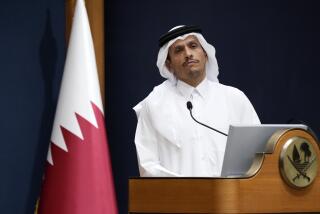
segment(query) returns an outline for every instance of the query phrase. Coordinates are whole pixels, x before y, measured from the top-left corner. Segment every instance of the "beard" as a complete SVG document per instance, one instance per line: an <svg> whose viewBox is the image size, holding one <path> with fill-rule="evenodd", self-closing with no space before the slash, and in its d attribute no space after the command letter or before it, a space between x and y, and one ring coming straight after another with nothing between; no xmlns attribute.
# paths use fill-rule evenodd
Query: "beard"
<svg viewBox="0 0 320 214"><path fill-rule="evenodd" d="M189 70L187 74L188 74L189 78L194 79L196 79L200 77L202 73L203 72L201 72L197 69L193 70L195 69L190 69L192 70Z"/></svg>
<svg viewBox="0 0 320 214"><path fill-rule="evenodd" d="M199 84L205 77L206 75L206 71L201 69L202 68L194 67L192 68L186 69L173 72L174 76L178 79L189 84L190 85L195 86Z"/></svg>

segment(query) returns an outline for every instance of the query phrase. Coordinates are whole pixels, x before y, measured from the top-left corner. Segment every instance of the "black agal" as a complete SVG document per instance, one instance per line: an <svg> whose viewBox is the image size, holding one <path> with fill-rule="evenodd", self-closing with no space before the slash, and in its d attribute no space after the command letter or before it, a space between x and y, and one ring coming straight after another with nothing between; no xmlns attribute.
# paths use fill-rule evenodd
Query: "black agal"
<svg viewBox="0 0 320 214"><path fill-rule="evenodd" d="M202 31L199 26L191 25L189 26L183 26L175 29L161 36L159 40L159 47L161 47L168 42L173 39L185 34L194 32L201 33Z"/></svg>

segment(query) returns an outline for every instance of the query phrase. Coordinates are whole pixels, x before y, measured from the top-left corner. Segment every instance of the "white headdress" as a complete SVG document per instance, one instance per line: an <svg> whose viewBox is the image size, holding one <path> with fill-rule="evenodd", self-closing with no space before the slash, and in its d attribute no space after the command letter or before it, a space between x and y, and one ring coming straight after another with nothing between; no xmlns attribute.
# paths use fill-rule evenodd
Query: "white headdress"
<svg viewBox="0 0 320 214"><path fill-rule="evenodd" d="M169 41L160 48L158 55L157 62L157 66L160 72L161 76L165 78L170 80L171 82L175 82L176 80L175 76L169 71L165 64L167 57L169 48L175 41L180 39L181 40L185 39L187 36L192 35L196 36L200 43L202 47L205 51L208 57L208 60L206 64L206 77L210 80L215 82L219 82L217 77L219 73L217 61L215 55L215 48L206 41L203 36L199 33L192 32L177 37ZM176 29L183 27L184 26L178 26L176 27L171 29L169 32Z"/></svg>

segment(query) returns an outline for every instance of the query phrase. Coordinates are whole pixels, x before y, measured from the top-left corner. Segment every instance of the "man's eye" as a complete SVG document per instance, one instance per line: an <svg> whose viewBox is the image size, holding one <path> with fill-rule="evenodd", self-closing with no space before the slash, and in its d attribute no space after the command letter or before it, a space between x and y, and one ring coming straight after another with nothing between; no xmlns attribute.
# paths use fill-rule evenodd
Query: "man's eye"
<svg viewBox="0 0 320 214"><path fill-rule="evenodd" d="M195 43L192 43L191 46L193 48L195 48L199 46Z"/></svg>
<svg viewBox="0 0 320 214"><path fill-rule="evenodd" d="M175 53L177 53L181 52L182 49L180 48L176 48L175 51Z"/></svg>

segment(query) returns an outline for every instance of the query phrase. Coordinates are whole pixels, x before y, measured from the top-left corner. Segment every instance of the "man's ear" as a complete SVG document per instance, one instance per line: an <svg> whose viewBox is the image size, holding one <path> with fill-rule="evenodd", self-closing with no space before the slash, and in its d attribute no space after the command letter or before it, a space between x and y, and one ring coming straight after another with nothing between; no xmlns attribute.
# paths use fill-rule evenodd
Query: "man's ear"
<svg viewBox="0 0 320 214"><path fill-rule="evenodd" d="M205 50L202 48L204 52L206 58L208 61L208 56Z"/></svg>
<svg viewBox="0 0 320 214"><path fill-rule="evenodd" d="M171 68L171 63L170 59L166 59L165 64L168 70L172 73Z"/></svg>

